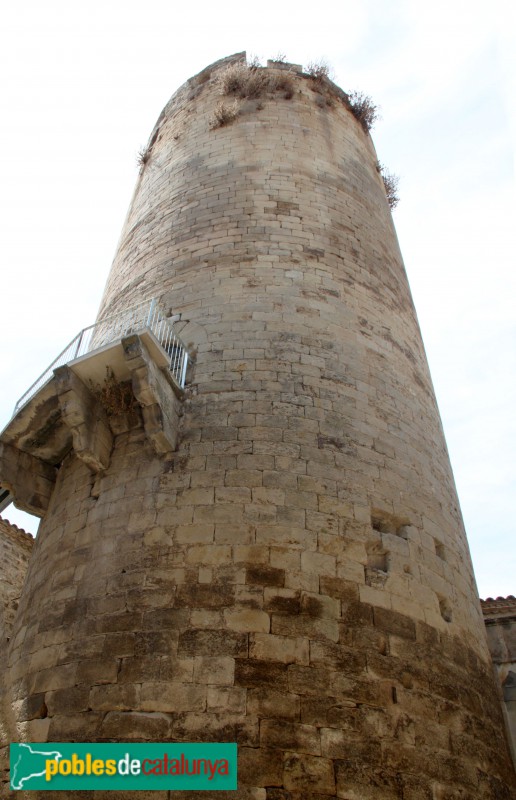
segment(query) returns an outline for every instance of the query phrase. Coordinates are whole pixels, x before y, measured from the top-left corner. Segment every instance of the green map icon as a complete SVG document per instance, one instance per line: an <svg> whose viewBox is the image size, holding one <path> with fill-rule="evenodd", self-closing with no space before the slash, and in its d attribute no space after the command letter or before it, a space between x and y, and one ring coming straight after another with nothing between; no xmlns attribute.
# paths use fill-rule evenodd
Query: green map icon
<svg viewBox="0 0 516 800"><path fill-rule="evenodd" d="M37 745L21 743L16 745L11 745L11 788L15 790L30 789L29 782L33 779L44 777L46 768L46 763L49 758L58 761L62 757L62 753L58 751L51 751L45 748L44 743L39 750ZM13 760L13 748L16 748L16 754Z"/></svg>

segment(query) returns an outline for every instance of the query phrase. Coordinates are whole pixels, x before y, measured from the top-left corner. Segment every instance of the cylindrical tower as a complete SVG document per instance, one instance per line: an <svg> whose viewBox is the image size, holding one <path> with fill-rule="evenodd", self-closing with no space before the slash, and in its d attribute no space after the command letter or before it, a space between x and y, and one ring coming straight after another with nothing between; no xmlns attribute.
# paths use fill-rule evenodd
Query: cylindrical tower
<svg viewBox="0 0 516 800"><path fill-rule="evenodd" d="M345 95L329 81L277 65L251 70L242 54L210 66L178 90L162 113L143 154L139 180L102 301L102 317L155 298L169 311L191 357L185 392L176 392L177 445L156 447L138 406L123 418L108 407L113 442L108 466L95 472L72 450L62 461L48 509L37 540L11 650L11 675L21 735L30 736L33 716L47 740L238 741L240 799L261 800L343 798L423 800L510 798L514 786L464 529L422 342L373 144Z"/></svg>

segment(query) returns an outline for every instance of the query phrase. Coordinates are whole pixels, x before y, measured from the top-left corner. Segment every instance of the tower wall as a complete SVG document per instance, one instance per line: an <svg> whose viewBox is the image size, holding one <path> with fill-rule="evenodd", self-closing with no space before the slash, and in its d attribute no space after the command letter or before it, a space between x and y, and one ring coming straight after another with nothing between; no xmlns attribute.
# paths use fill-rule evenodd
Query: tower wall
<svg viewBox="0 0 516 800"><path fill-rule="evenodd" d="M10 636L23 585L34 540L32 536L0 516L0 638L3 649Z"/></svg>
<svg viewBox="0 0 516 800"><path fill-rule="evenodd" d="M510 596L506 598L500 597L495 599L491 598L481 602L486 628L488 644L493 662L496 677L501 689L502 710L506 721L513 762L516 766L516 598Z"/></svg>
<svg viewBox="0 0 516 800"><path fill-rule="evenodd" d="M213 114L221 98L218 78L227 63L220 62L184 84L167 105L152 134L101 307L104 315L156 296L180 319L176 324L194 359L185 396L177 451L160 458L151 447L138 418L113 422L116 435L109 468L96 477L71 453L61 466L50 506L40 530L11 654L11 673L21 730L44 698L48 740L101 740L239 741L240 797L261 800L337 797L426 799L510 797L512 772L503 735L474 579L449 461L418 326L372 142L349 109L345 96L330 84L294 74L292 97L280 82L257 98L238 98L239 114L230 125L213 127Z"/></svg>
<svg viewBox="0 0 516 800"><path fill-rule="evenodd" d="M8 745L15 733L15 722L8 689L7 672L7 650L33 544L32 536L0 516L0 796L4 797L7 791L9 751Z"/></svg>

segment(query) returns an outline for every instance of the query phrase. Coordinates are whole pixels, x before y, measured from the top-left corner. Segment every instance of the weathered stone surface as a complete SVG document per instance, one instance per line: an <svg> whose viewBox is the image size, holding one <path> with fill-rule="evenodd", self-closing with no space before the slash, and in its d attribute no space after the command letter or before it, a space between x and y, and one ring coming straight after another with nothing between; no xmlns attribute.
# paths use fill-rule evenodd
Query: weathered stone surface
<svg viewBox="0 0 516 800"><path fill-rule="evenodd" d="M246 583L253 585L253 584L265 586L276 586L280 587L284 585L285 579L285 571L277 568L255 566L253 567L248 567L246 571Z"/></svg>
<svg viewBox="0 0 516 800"><path fill-rule="evenodd" d="M178 433L178 425L180 413L180 404L170 381L153 361L140 337L135 335L124 338L122 344L126 361L132 376L132 387L135 396L141 406L145 430L157 453L162 454L175 450Z"/></svg>
<svg viewBox="0 0 516 800"><path fill-rule="evenodd" d="M262 660L279 661L287 664L292 663L302 663L307 664L309 661L309 645L308 638L284 636L257 633L253 635L251 639L249 652L251 657L257 659Z"/></svg>
<svg viewBox="0 0 516 800"><path fill-rule="evenodd" d="M291 754L287 756L285 760L283 782L286 789L317 792L323 794L335 794L334 766L331 760L317 757Z"/></svg>
<svg viewBox="0 0 516 800"><path fill-rule="evenodd" d="M8 489L14 497L18 508L36 516L42 516L47 510L56 480L56 468L29 453L24 452L9 444L0 442L0 470L2 486Z"/></svg>
<svg viewBox="0 0 516 800"><path fill-rule="evenodd" d="M381 608L374 608L374 623L376 627L387 633L390 633L408 639L416 639L416 630L414 621L407 616Z"/></svg>
<svg viewBox="0 0 516 800"><path fill-rule="evenodd" d="M291 98L269 85L259 104L236 98L241 112L229 126L209 126L220 96L220 63L178 90L153 133L102 303L105 316L156 295L173 316L193 359L182 403L131 333L124 341L134 392L143 409L133 422L116 427L109 464L95 476L73 450L56 460L60 470L18 450L13 469L45 513L13 622L5 677L10 695L8 728L14 738L34 733L52 740L237 741L242 800L363 800L367 798L506 800L515 788L501 735L501 720L453 480L419 331L372 143L349 109L345 95L330 84L294 72ZM256 72L278 80L285 71Z"/></svg>
<svg viewBox="0 0 516 800"><path fill-rule="evenodd" d="M275 748L285 751L292 751L317 755L321 755L321 741L319 732L316 727L282 720L262 720L260 724L260 741L263 746Z"/></svg>
<svg viewBox="0 0 516 800"><path fill-rule="evenodd" d="M89 698L90 690L89 684L82 685L48 692L45 693L45 704L47 708L47 713L51 716L62 714L65 715L88 711L90 708Z"/></svg>
<svg viewBox="0 0 516 800"><path fill-rule="evenodd" d="M104 737L121 741L137 739L152 741L167 737L170 729L170 721L167 715L159 712L148 712L138 711L124 712L112 711L105 714L100 727L100 734Z"/></svg>
<svg viewBox="0 0 516 800"><path fill-rule="evenodd" d="M140 707L145 711L160 711L180 713L186 711L203 711L206 706L206 686L188 685L166 681L168 682L147 682L142 685L140 695Z"/></svg>
<svg viewBox="0 0 516 800"><path fill-rule="evenodd" d="M116 684L112 685L92 686L89 697L89 705L93 711L129 711L139 706L140 684Z"/></svg>
<svg viewBox="0 0 516 800"><path fill-rule="evenodd" d="M239 753L239 780L244 785L256 785L261 783L265 786L281 786L283 782L283 757L281 752L277 750L269 750L263 748L240 748Z"/></svg>
<svg viewBox="0 0 516 800"><path fill-rule="evenodd" d="M10 637L26 573L34 542L33 537L22 529L10 524L7 520L0 517L0 562L3 566L1 573L0 588L0 648L4 649Z"/></svg>
<svg viewBox="0 0 516 800"><path fill-rule="evenodd" d="M511 596L507 598L490 599L481 602L486 628L489 647L495 669L502 691L502 698L505 717L508 723L508 731L512 752L513 762L516 770L516 599ZM504 744L500 743L501 749Z"/></svg>
<svg viewBox="0 0 516 800"><path fill-rule="evenodd" d="M184 655L229 655L237 657L247 654L247 635L228 631L196 630L189 630L180 635L178 653Z"/></svg>
<svg viewBox="0 0 516 800"><path fill-rule="evenodd" d="M261 718L300 720L300 699L297 695L267 687L260 688L250 688L247 692L247 706L248 712Z"/></svg>
<svg viewBox="0 0 516 800"><path fill-rule="evenodd" d="M256 659L236 660L235 671L235 684L247 687L264 688L268 687L280 690L287 690L288 686L288 679L287 664Z"/></svg>
<svg viewBox="0 0 516 800"><path fill-rule="evenodd" d="M113 437L106 412L98 399L92 392L73 372L68 366L61 366L54 371L57 395L62 418L72 433L74 452L95 472L106 469L109 465L113 441Z"/></svg>

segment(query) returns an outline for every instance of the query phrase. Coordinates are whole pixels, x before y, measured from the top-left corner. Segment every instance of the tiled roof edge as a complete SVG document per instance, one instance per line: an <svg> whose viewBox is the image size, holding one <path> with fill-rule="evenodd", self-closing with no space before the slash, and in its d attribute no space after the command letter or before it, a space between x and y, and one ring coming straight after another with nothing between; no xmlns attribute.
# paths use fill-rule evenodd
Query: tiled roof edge
<svg viewBox="0 0 516 800"><path fill-rule="evenodd" d="M485 618L516 616L516 598L514 595L510 595L506 597L500 597L495 598L489 597L484 600L480 600L483 614Z"/></svg>
<svg viewBox="0 0 516 800"><path fill-rule="evenodd" d="M24 530L0 515L0 534L5 534L17 542L30 549L32 548L34 541L34 537L29 533Z"/></svg>

